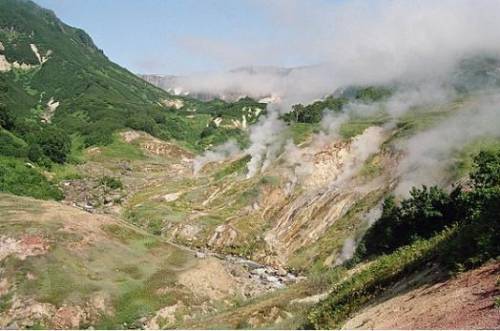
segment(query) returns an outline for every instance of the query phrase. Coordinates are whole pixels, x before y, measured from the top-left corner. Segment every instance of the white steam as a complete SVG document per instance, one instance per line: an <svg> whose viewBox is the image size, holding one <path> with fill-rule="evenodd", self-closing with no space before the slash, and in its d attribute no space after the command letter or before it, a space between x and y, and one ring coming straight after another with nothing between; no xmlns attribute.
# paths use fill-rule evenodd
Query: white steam
<svg viewBox="0 0 500 331"><path fill-rule="evenodd" d="M254 125L250 129L250 137L251 145L245 152L251 156L251 159L247 165L248 171L247 178L251 178L260 171L264 171L276 157L285 142L285 137L283 133L285 126L284 122L278 118L278 113L275 111L271 111L267 116L263 117Z"/></svg>
<svg viewBox="0 0 500 331"><path fill-rule="evenodd" d="M281 47L269 42L226 45L222 42L189 43L190 50L202 54L213 54L216 61L218 56L232 65L265 64L264 58L271 56L273 61L291 54L310 60L313 65L289 69L273 67L249 67L226 72L180 77L177 82L185 89L200 93L232 94L259 97L271 95L280 97L280 105L267 108L269 113L250 128L250 147L244 152L251 156L247 174L249 178L266 169L283 151L288 164L295 164L290 187L312 171L310 155L305 154L287 141L286 126L279 118L279 114L290 110L294 103L306 103L332 93L339 88L354 85L384 84L397 87L397 91L386 101L374 104L352 103L345 108L343 113L326 112L321 124L322 132L314 135L311 145L319 147L338 140L341 126L353 118L385 113L390 117L384 128L391 129L400 117L417 108L428 107L430 112L435 104L447 104L458 96L450 86L449 80L458 63L466 57L481 54L500 55L500 2L484 0L407 1L403 2L381 0L377 2L351 1L339 4L324 4L313 7L307 3L294 1L261 3L270 8L265 12L277 25L290 32L290 36L278 42ZM397 193L407 192L410 186L425 183L439 183L454 150L483 135L499 135L498 112L495 107L498 97L491 97L470 109L459 112L432 129L419 133L401 147L406 153L395 175L402 176ZM359 170L360 162L378 150L381 142L367 134L353 140L353 158L347 161L338 181L346 180ZM195 174L207 162L230 156L225 147L206 153L195 161L194 168ZM240 61L237 54L245 54L245 59ZM255 52L246 47L261 51Z"/></svg>
<svg viewBox="0 0 500 331"><path fill-rule="evenodd" d="M207 151L201 155L197 156L193 161L193 172L196 176L205 164L209 164L207 163L222 161L240 152L241 151L237 143L233 140L230 140L225 143L216 147L212 150Z"/></svg>
<svg viewBox="0 0 500 331"><path fill-rule="evenodd" d="M382 215L383 203L378 203L375 207L371 209L366 213L362 217L361 231L356 235L348 238L344 241L342 249L335 262L334 265L337 266L349 260L353 257L357 247L364 234Z"/></svg>
<svg viewBox="0 0 500 331"><path fill-rule="evenodd" d="M447 169L453 161L451 157L453 152L459 150L467 144L479 138L491 136L500 138L500 93L495 95L483 96L473 104L467 105L461 110L456 110L450 117L443 120L435 127L415 135L408 140L403 147L406 152L406 156L399 165L398 173L402 178L396 190L396 194L406 196L410 188L414 186L427 185L446 184L449 175Z"/></svg>

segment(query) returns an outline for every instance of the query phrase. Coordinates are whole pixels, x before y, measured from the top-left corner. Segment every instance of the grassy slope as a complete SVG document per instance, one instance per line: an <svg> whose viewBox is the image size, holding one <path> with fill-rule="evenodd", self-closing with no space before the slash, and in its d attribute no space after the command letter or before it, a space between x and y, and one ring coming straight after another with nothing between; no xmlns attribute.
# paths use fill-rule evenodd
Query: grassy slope
<svg viewBox="0 0 500 331"><path fill-rule="evenodd" d="M398 281L402 281L413 272L421 270L424 265L435 257L439 252L442 245L454 235L454 229L449 229L431 239L418 241L411 245L404 247L389 255L383 256L372 262L367 268L333 287L332 292L326 299L315 306L309 314L309 327L320 328L338 328L342 326L342 322L353 314L363 306L375 298Z"/></svg>
<svg viewBox="0 0 500 331"><path fill-rule="evenodd" d="M202 149L212 143L219 143L233 137L243 142L244 133L238 129L221 129L199 141L202 132L207 124L216 116L222 116L229 125L232 119L240 119L244 113L251 124L259 117L248 113L248 108L259 108L263 110L266 106L249 99L244 99L231 104L217 99L206 103L184 97L175 98L183 101L184 107L178 110L162 104L163 100L173 98L168 93L144 81L125 69L108 60L102 51L95 46L91 38L83 30L71 27L60 21L52 12L39 7L31 1L19 0L7 0L0 3L0 40L6 49L3 53L8 61L30 64L33 68L26 70L16 69L0 74L0 104L15 112L17 117L26 118L37 121L42 114L47 103L52 98L60 103L51 121L65 130L85 136L87 143L100 144L109 142L109 134L114 130L128 126L145 130L154 135L167 139L177 139L194 149ZM41 55L49 58L44 64L40 65L29 45L35 44Z"/></svg>
<svg viewBox="0 0 500 331"><path fill-rule="evenodd" d="M4 296L4 313L14 301L13 293L21 297L30 297L40 302L46 302L59 307L63 304L83 306L92 296L103 295L109 310L116 313L103 316L100 321L94 321L101 327L123 327L124 323L130 324L138 318L180 300L188 302L193 299L193 292L176 284L176 274L192 267L193 258L191 254L163 242L158 238L140 231L117 219L105 216L95 216L75 209L52 203L0 194L0 228L3 237L19 239L29 235L41 238L49 244L48 252L35 256L30 256L24 260L11 256L2 261L3 277L13 286ZM160 288L169 288L160 294L156 291ZM47 326L51 325L49 321L39 321Z"/></svg>

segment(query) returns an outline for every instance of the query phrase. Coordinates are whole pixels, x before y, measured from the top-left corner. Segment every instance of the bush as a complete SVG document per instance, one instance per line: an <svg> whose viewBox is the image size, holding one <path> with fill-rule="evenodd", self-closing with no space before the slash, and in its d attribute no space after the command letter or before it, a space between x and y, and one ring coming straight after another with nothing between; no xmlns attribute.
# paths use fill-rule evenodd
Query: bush
<svg viewBox="0 0 500 331"><path fill-rule="evenodd" d="M44 154L44 152L40 146L41 145L35 144L31 144L28 149L27 156L30 161L34 162L39 165L45 167L50 168L52 164L50 159Z"/></svg>
<svg viewBox="0 0 500 331"><path fill-rule="evenodd" d="M418 239L426 239L431 237L456 221L457 214L456 207L456 200L460 193L459 187L453 194L449 195L442 190L436 187L428 188L424 186L420 189L413 188L410 193L410 198L403 200L399 207L395 202L394 197L390 196L384 202L382 216L367 232L357 250L356 255L362 257L391 253L398 248L410 244Z"/></svg>
<svg viewBox="0 0 500 331"><path fill-rule="evenodd" d="M390 96L392 92L388 89L383 87L370 87L362 88L356 91L355 99L360 100L366 103L370 102L374 102L382 100Z"/></svg>
<svg viewBox="0 0 500 331"><path fill-rule="evenodd" d="M384 203L382 216L367 232L358 247L355 256L361 258L391 253L400 247L410 244L418 239L425 239L431 237L448 226L457 223L459 231L454 239L450 241L442 257L446 264L466 264L466 266L473 266L500 255L500 190L500 151L482 151L474 159L474 169L470 175L469 190L465 191L458 187L449 194L436 187L418 189L413 188L408 199L403 200L398 207L392 197L387 198Z"/></svg>
<svg viewBox="0 0 500 331"><path fill-rule="evenodd" d="M112 177L108 176L104 176L100 178L99 183L99 184L107 187L113 189L119 189L123 187L123 185L119 178Z"/></svg>
<svg viewBox="0 0 500 331"><path fill-rule="evenodd" d="M26 146L24 142L7 131L0 129L0 155L6 156L19 157L26 157Z"/></svg>
<svg viewBox="0 0 500 331"><path fill-rule="evenodd" d="M455 239L449 243L447 250L443 254L443 259L449 265L453 266L462 265L466 268L470 268L481 264L489 259L500 257L500 151L491 151L487 152L482 152L474 159L475 167L471 174L472 190L463 194L461 203L465 206L462 215L461 230L457 235Z"/></svg>
<svg viewBox="0 0 500 331"><path fill-rule="evenodd" d="M29 160L33 162L38 163L44 156L43 150L41 149L40 145L36 144L33 144L29 146L27 155Z"/></svg>
<svg viewBox="0 0 500 331"><path fill-rule="evenodd" d="M7 109L4 105L0 105L0 126L6 129L7 130L11 130L14 126L14 119L11 113L9 113Z"/></svg>
<svg viewBox="0 0 500 331"><path fill-rule="evenodd" d="M23 162L15 159L5 158L0 158L0 191L9 192L18 195L25 195L40 199L51 199L60 200L64 197L62 193L55 185L50 182L41 174L35 169L23 164Z"/></svg>
<svg viewBox="0 0 500 331"><path fill-rule="evenodd" d="M44 155L54 162L59 163L64 163L71 149L71 140L69 136L62 130L54 126L48 126L44 127L40 133L36 142L40 145Z"/></svg>
<svg viewBox="0 0 500 331"><path fill-rule="evenodd" d="M132 116L127 120L126 125L126 126L132 129L139 130L146 132L152 135L156 135L157 133L157 125L154 119L150 117L148 117L144 115L140 115L136 114L136 115Z"/></svg>
<svg viewBox="0 0 500 331"><path fill-rule="evenodd" d="M309 105L305 106L301 104L297 104L292 107L292 111L284 115L283 119L288 122L311 123L318 123L321 121L323 112L326 111L331 111L340 112L345 104L348 102L348 99L342 98L335 98L329 95L325 100L317 101Z"/></svg>
<svg viewBox="0 0 500 331"><path fill-rule="evenodd" d="M95 145L100 146L110 145L113 141L113 132L121 127L118 123L114 123L111 121L103 121L98 122L89 124L84 131L84 144L86 147Z"/></svg>

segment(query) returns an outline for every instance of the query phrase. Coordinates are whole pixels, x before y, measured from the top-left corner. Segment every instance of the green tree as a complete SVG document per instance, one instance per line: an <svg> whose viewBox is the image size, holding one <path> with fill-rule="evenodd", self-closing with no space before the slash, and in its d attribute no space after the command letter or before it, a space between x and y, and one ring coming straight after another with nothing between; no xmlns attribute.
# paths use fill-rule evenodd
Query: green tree
<svg viewBox="0 0 500 331"><path fill-rule="evenodd" d="M57 163L64 163L70 151L71 147L71 140L69 136L62 130L56 127L52 126L48 126L43 129L38 137L38 143L46 156L51 160Z"/></svg>
<svg viewBox="0 0 500 331"><path fill-rule="evenodd" d="M460 195L460 188L457 188L451 196L438 187L429 187L424 186L420 189L414 188L411 189L409 198L402 200L398 207L393 196L386 199L383 206L383 212L380 218L366 233L357 251L356 256L366 256L390 253L400 247L410 244L418 239L425 239L429 238L457 220L456 201Z"/></svg>
<svg viewBox="0 0 500 331"><path fill-rule="evenodd" d="M44 153L42 149L39 144L33 144L29 146L27 155L30 161L35 162L37 163L43 159L44 155Z"/></svg>

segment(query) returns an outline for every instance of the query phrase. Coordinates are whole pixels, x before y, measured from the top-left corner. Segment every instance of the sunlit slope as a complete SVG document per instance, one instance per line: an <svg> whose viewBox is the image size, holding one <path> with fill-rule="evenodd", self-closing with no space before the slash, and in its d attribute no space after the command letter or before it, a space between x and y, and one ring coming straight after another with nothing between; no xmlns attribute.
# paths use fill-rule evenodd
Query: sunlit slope
<svg viewBox="0 0 500 331"><path fill-rule="evenodd" d="M194 252L173 246L156 237L132 227L123 221L109 216L92 214L53 202L44 202L0 193L0 263L2 274L0 285L0 327L86 328L90 326L101 328L147 327L154 328L175 324L180 319L192 318L213 311L244 297L245 293L257 293L265 289L259 283L251 280L243 267L230 265L223 260L214 257L196 258Z"/></svg>
<svg viewBox="0 0 500 331"><path fill-rule="evenodd" d="M396 148L416 134L445 123L447 119L473 104L475 99L469 99L414 111L398 119L395 126L386 127L377 119L363 119L364 126L352 137L341 138L329 143L317 143L310 134L297 149L297 160L288 160L285 152L266 170L251 178L246 178L249 157L242 152L225 160L206 164L198 174L186 172L184 176L152 185L131 196L125 205L125 217L133 223L158 232L172 240L189 245L244 255L265 262L305 270L313 266L320 269L334 265L346 238L358 238L364 231L370 211L380 205L381 200L394 189L398 182L397 166L405 154ZM460 178L470 170L470 160L480 149L498 145L498 141L493 138L481 138L454 153L450 164L454 165L443 174L443 183L447 186ZM311 160L308 174L296 182L291 181L297 173L300 177L301 166L293 163L301 158ZM354 118L341 126L346 130L356 127L361 120ZM373 148L364 151L363 144L373 144ZM184 163L188 168L193 166L193 160Z"/></svg>

